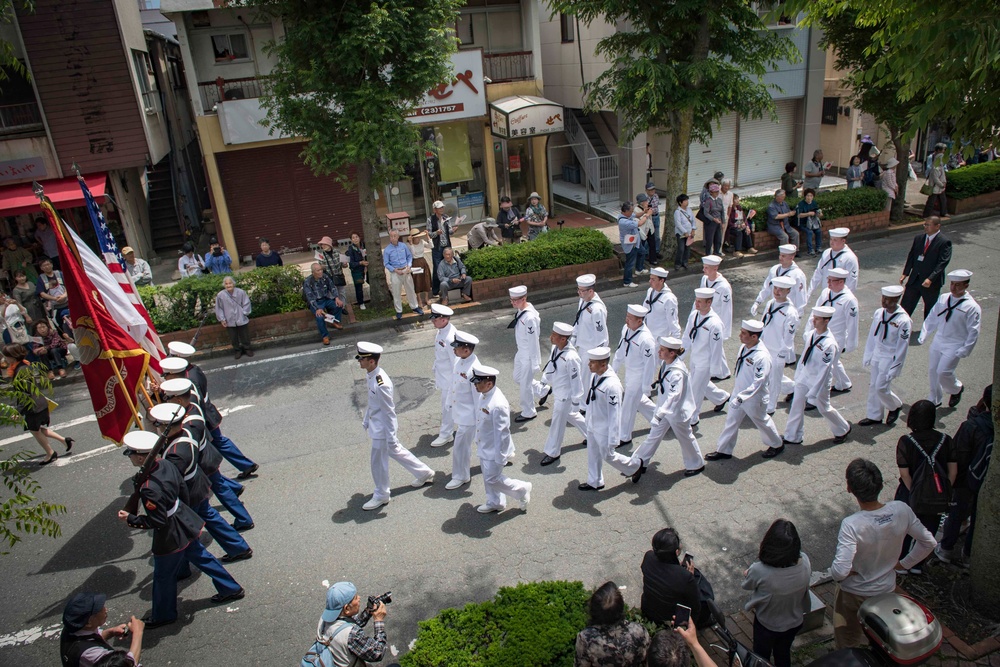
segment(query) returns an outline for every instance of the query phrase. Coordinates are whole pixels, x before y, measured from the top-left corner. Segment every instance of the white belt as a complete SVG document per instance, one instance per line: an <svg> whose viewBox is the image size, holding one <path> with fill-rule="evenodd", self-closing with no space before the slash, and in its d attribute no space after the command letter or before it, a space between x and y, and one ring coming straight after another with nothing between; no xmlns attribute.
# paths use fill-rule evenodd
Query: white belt
<svg viewBox="0 0 1000 667"><path fill-rule="evenodd" d="M184 481L191 481L196 475L198 470L197 463L191 472L184 475L183 477Z"/></svg>
<svg viewBox="0 0 1000 667"><path fill-rule="evenodd" d="M171 509L167 511L167 515L168 517L172 516L178 511L179 507L179 499L175 499L175 502Z"/></svg>

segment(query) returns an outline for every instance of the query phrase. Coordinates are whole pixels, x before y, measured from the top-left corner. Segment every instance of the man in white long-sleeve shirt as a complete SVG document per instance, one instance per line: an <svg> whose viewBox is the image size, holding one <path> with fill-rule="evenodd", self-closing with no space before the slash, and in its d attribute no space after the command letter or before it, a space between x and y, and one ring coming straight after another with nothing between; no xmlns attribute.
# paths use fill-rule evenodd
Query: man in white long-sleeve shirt
<svg viewBox="0 0 1000 667"><path fill-rule="evenodd" d="M834 561L830 569L831 577L838 583L834 604L834 636L836 649L860 646L864 643L864 635L857 616L858 609L866 598L894 591L896 583L895 569L908 569L919 563L931 553L936 545L935 539L906 504L900 501L891 501L883 505L878 499L884 485L881 473L875 463L858 457L849 464L846 471L847 490L857 499L860 510L842 520ZM904 538L908 535L915 540L915 546L904 558L899 559Z"/></svg>
<svg viewBox="0 0 1000 667"><path fill-rule="evenodd" d="M882 288L881 308L875 312L864 352L863 365L870 370L871 378L868 396L866 418L858 422L861 427L882 423L883 411L887 409L886 424L891 426L898 418L902 405L901 399L892 392L891 381L901 375L909 346L912 325L909 315L898 305L904 291L902 286L890 285Z"/></svg>
<svg viewBox="0 0 1000 667"><path fill-rule="evenodd" d="M934 339L930 348L928 364L930 389L928 400L940 406L945 393L949 394L949 407L957 407L965 387L957 378L956 371L959 361L972 353L979 336L981 324L981 308L968 292L972 271L959 269L949 273L950 293L940 297L923 324L918 343L922 344L930 334Z"/></svg>

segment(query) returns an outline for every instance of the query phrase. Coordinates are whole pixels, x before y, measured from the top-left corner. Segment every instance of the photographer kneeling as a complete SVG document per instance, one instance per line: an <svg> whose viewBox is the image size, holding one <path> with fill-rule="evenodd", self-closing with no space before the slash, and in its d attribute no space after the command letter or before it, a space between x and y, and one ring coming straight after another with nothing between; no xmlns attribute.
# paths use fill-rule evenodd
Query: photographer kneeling
<svg viewBox="0 0 1000 667"><path fill-rule="evenodd" d="M362 609L355 585L349 582L338 582L328 588L326 606L318 625L316 641L301 663L301 667L325 666L352 667L369 662L380 662L386 650L387 642L384 621L386 614L386 607L382 599L377 599L375 606ZM362 629L370 619L374 619L374 637L368 637Z"/></svg>

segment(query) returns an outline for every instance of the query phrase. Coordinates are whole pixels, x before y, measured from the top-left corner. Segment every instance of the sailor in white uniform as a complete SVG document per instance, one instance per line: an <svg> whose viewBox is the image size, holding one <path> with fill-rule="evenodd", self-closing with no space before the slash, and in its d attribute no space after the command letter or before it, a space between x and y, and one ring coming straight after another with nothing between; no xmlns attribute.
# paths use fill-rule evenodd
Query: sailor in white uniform
<svg viewBox="0 0 1000 667"><path fill-rule="evenodd" d="M650 270L649 287L641 305L650 310L646 318L646 325L655 338L664 337L671 337L680 338L681 334L678 310L678 302L676 297L667 285L666 280L669 274L667 270L660 267L655 267Z"/></svg>
<svg viewBox="0 0 1000 667"><path fill-rule="evenodd" d="M587 481L579 485L578 489L584 491L596 491L604 488L603 463L607 462L623 473L628 469L629 458L618 454L615 450L619 443L619 436L623 395L623 389L619 379L609 365L611 350L607 347L598 347L588 351L588 356L592 379L585 401L587 412L586 418L588 434L587 442L588 464L588 474Z"/></svg>
<svg viewBox="0 0 1000 667"><path fill-rule="evenodd" d="M702 401L706 398L713 404L715 412L722 412L730 395L715 385L711 380L713 369L722 353L723 339L723 328L722 321L712 308L715 292L713 288L696 288L694 306L687 321L682 340L688 356L692 394L698 407L691 418L691 425L695 426L699 423Z"/></svg>
<svg viewBox="0 0 1000 667"><path fill-rule="evenodd" d="M829 240L830 246L821 255L815 271L812 276L806 297L807 303L813 292L827 284L827 279L832 269L841 268L847 271L846 285L852 292L857 289L859 274L859 264L857 256L847 245L846 238L850 230L842 227L829 230Z"/></svg>
<svg viewBox="0 0 1000 667"><path fill-rule="evenodd" d="M960 269L948 273L950 292L940 297L928 318L924 321L918 341L921 345L930 335L934 337L929 353L929 377L930 389L928 400L939 406L945 393L950 395L948 407L957 407L965 387L957 378L956 371L959 361L972 353L978 339L981 323L981 307L967 291L973 272Z"/></svg>
<svg viewBox="0 0 1000 667"><path fill-rule="evenodd" d="M712 289L715 293L712 303L712 309L719 317L723 325L723 340L729 340L731 336L733 316L733 295L731 286L718 270L722 258L715 255L709 255L702 258L703 270L700 287ZM729 378L731 374L725 354L724 349L720 355L714 359L712 370L712 380L719 381Z"/></svg>
<svg viewBox="0 0 1000 667"><path fill-rule="evenodd" d="M450 321L454 313L450 307L432 303L430 320L436 331L434 349L435 357L432 369L435 377L435 388L441 393L441 424L438 437L430 443L432 447L444 446L453 440L455 426L451 408L450 392L453 380L454 366L457 360L452 345L454 339L456 328Z"/></svg>
<svg viewBox="0 0 1000 667"><path fill-rule="evenodd" d="M793 285L790 289L788 299L794 306L797 312L801 315L807 304L808 282L804 272L793 260L798 248L793 244L784 244L779 246L779 263L772 266L750 311L753 316L757 316L759 307L772 297L772 282L775 277L785 277L793 280Z"/></svg>
<svg viewBox="0 0 1000 667"><path fill-rule="evenodd" d="M861 427L882 423L883 411L887 411L885 423L891 426L898 420L903 401L892 391L891 382L901 375L908 351L912 326L911 318L899 304L905 289L897 284L882 287L881 307L875 312L864 352L863 365L870 370L870 383L867 401L867 416L858 422Z"/></svg>
<svg viewBox="0 0 1000 667"><path fill-rule="evenodd" d="M446 485L446 489L451 490L458 489L471 480L471 459L472 445L475 439L477 394L469 381L472 376L472 366L479 362L474 350L480 340L473 335L462 331L456 331L452 342L453 352L457 359L453 370L450 394L452 416L456 426L455 440L452 449L452 468L451 479Z"/></svg>
<svg viewBox="0 0 1000 667"><path fill-rule="evenodd" d="M795 356L794 345L795 335L798 327L799 311L787 297L796 287L795 281L790 276L776 276L770 281L773 297L765 303L761 320L764 326L761 336L761 341L771 354L772 364L769 380L767 413L773 416L780 395L794 392L794 381L784 376L784 368Z"/></svg>
<svg viewBox="0 0 1000 667"><path fill-rule="evenodd" d="M552 349L550 356L542 372L543 381L552 388L552 398L553 402L549 434L543 449L544 455L541 461L542 466L550 465L560 459L562 442L568 425L576 427L586 440L587 436L586 419L580 414L579 409L582 402L584 389L582 382L581 360L579 354L570 342L574 327L566 323L554 322L550 338Z"/></svg>
<svg viewBox="0 0 1000 667"><path fill-rule="evenodd" d="M536 398L546 398L552 389L534 378L540 366L540 353L539 342L541 323L539 313L527 299L527 286L521 285L508 289L511 304L517 311L513 320L507 326L514 329L517 349L514 360L513 378L519 387L521 413L513 421L520 423L535 419L537 413L534 402Z"/></svg>
<svg viewBox="0 0 1000 667"><path fill-rule="evenodd" d="M418 488L433 480L434 471L402 446L397 437L397 421L394 404L393 382L379 365L383 347L369 342L358 342L356 360L367 375L368 403L363 419L363 426L372 440L370 464L375 488L372 498L362 506L364 510L375 510L390 502L389 458L395 460L415 477L411 485Z"/></svg>
<svg viewBox="0 0 1000 667"><path fill-rule="evenodd" d="M619 446L631 445L632 433L641 398L649 395L657 361L655 339L644 323L644 319L648 314L648 309L640 305L632 304L627 307L626 324L622 329L620 341L614 355L611 365L613 371L618 374L623 365L625 370L624 395L621 412Z"/></svg>
<svg viewBox="0 0 1000 667"><path fill-rule="evenodd" d="M609 336L607 324L607 309L604 303L594 289L597 277L593 274L585 274L576 278L579 301L573 325L574 329L574 336L571 342L578 350L584 351L599 347L605 347L609 345ZM582 379L585 390L590 386L591 374L589 368L584 366ZM586 408L581 410L585 414Z"/></svg>
<svg viewBox="0 0 1000 667"><path fill-rule="evenodd" d="M829 270L828 287L823 290L816 302L815 306L829 306L835 308L835 313L829 325L830 332L842 347L834 366L833 390L840 392L851 391L852 382L842 363L842 355L853 352L858 347L859 329L859 311L858 300L846 283L849 273L846 269L838 268ZM807 328L811 327L811 321Z"/></svg>

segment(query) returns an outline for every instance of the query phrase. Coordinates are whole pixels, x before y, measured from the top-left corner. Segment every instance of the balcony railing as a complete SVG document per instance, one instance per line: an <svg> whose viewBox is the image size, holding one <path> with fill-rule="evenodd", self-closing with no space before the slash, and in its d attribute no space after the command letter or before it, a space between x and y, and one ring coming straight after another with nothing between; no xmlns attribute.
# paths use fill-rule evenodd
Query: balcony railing
<svg viewBox="0 0 1000 667"><path fill-rule="evenodd" d="M495 83L534 79L532 51L523 51L521 52L514 52L491 54L484 54L484 74Z"/></svg>
<svg viewBox="0 0 1000 667"><path fill-rule="evenodd" d="M216 104L223 101L259 98L262 93L262 81L255 77L224 79L220 77L212 82L199 82L198 86L205 112L212 112Z"/></svg>
<svg viewBox="0 0 1000 667"><path fill-rule="evenodd" d="M0 106L0 133L11 133L39 129L43 128L42 119L37 104L33 102Z"/></svg>

